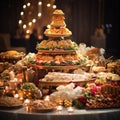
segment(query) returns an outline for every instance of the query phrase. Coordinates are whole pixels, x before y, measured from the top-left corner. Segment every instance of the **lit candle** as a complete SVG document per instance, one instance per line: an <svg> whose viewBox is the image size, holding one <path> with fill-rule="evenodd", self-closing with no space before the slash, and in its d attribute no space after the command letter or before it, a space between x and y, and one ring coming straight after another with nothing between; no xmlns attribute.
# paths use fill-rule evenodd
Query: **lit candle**
<svg viewBox="0 0 120 120"><path fill-rule="evenodd" d="M5 92L8 92L9 88L8 86L5 86Z"/></svg>
<svg viewBox="0 0 120 120"><path fill-rule="evenodd" d="M63 107L59 105L58 107L57 105L57 111L62 111L63 109Z"/></svg>
<svg viewBox="0 0 120 120"><path fill-rule="evenodd" d="M19 96L20 95L16 94L15 93L14 98L18 98Z"/></svg>
<svg viewBox="0 0 120 120"><path fill-rule="evenodd" d="M49 101L50 99L48 95L44 98L45 101Z"/></svg>
<svg viewBox="0 0 120 120"><path fill-rule="evenodd" d="M28 100L27 98L24 102L25 105L28 105L30 102L29 98Z"/></svg>
<svg viewBox="0 0 120 120"><path fill-rule="evenodd" d="M29 106L26 106L25 108L26 112L29 112Z"/></svg>
<svg viewBox="0 0 120 120"><path fill-rule="evenodd" d="M23 99L23 97L20 97L21 102Z"/></svg>
<svg viewBox="0 0 120 120"><path fill-rule="evenodd" d="M74 111L73 107L68 107L67 110L69 113L73 113Z"/></svg>

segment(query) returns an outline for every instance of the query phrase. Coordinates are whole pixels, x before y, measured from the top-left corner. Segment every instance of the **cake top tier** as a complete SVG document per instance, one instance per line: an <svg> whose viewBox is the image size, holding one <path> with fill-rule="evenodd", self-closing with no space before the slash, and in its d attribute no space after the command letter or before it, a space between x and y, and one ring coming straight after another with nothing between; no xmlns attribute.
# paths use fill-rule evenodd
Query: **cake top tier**
<svg viewBox="0 0 120 120"><path fill-rule="evenodd" d="M72 33L67 27L66 29L66 24L64 18L65 20L64 13L62 10L58 9L57 9L53 12L52 21L50 25L50 28L46 29L44 33L46 36L53 37L67 37L72 35Z"/></svg>
<svg viewBox="0 0 120 120"><path fill-rule="evenodd" d="M56 9L53 13L53 15L64 15L64 12L62 10L58 9Z"/></svg>

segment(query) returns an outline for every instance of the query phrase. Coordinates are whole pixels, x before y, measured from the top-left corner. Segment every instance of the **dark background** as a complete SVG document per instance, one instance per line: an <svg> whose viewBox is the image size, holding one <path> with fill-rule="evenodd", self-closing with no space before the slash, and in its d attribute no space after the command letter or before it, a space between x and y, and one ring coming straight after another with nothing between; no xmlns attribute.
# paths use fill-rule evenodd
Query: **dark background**
<svg viewBox="0 0 120 120"><path fill-rule="evenodd" d="M68 28L72 31L73 35L72 36L72 40L79 44L79 43L83 42L87 44L89 46L91 45L90 40L91 35L93 34L96 27L101 24L105 26L106 40L106 52L111 55L120 56L119 51L120 51L119 38L120 30L119 32L120 22L119 24L120 18L120 13L119 15L120 7L119 0L56 0L55 4L56 4L58 9L62 9L65 13L65 15L66 19L65 19L67 27ZM20 18L20 11L22 10L22 6L24 2L24 0L1 0L0 3L0 33L8 33L13 34L17 25L18 25L18 21Z"/></svg>

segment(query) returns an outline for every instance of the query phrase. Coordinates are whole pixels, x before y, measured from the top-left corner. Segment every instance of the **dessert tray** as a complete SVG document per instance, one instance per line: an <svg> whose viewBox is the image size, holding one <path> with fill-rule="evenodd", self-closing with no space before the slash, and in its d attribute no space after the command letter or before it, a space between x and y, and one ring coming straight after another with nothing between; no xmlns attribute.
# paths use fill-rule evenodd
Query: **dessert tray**
<svg viewBox="0 0 120 120"><path fill-rule="evenodd" d="M41 100L35 100L31 102L28 106L31 112L43 112L41 113L46 112L51 112L55 110L56 109L56 105L53 103L49 101Z"/></svg>
<svg viewBox="0 0 120 120"><path fill-rule="evenodd" d="M72 35L71 33L69 34L45 34L46 36L53 37L68 37Z"/></svg>
<svg viewBox="0 0 120 120"><path fill-rule="evenodd" d="M69 73L55 72L48 72L47 76L46 74L44 78L39 80L39 85L42 86L53 86L64 85L68 84L72 82L72 83L76 83L80 84L83 83L94 82L95 78L88 74L83 74L85 73L81 74L73 74Z"/></svg>
<svg viewBox="0 0 120 120"><path fill-rule="evenodd" d="M59 82L49 81L45 81L39 80L39 85L40 87L47 86L56 86L56 87L60 85L66 85L70 83L71 82L80 84L84 84L90 82L88 83L93 82L94 82L94 79L90 79L92 80L88 80L84 81L86 80L80 81L70 81L66 82L62 81L64 82L59 81L61 82L57 81Z"/></svg>
<svg viewBox="0 0 120 120"><path fill-rule="evenodd" d="M27 65L36 69L43 69L54 70L52 69L57 70L73 70L83 67L82 65L78 65L70 66L44 66L33 64L28 63L30 64Z"/></svg>
<svg viewBox="0 0 120 120"><path fill-rule="evenodd" d="M12 63L16 63L17 61L22 59L25 55L26 54L22 52L18 52L14 50L9 50L11 51L1 52L0 55L0 62L5 62L6 61Z"/></svg>
<svg viewBox="0 0 120 120"><path fill-rule="evenodd" d="M1 97L0 98L0 109L10 109L22 107L23 105L22 101L20 101L20 100L13 97L3 96Z"/></svg>

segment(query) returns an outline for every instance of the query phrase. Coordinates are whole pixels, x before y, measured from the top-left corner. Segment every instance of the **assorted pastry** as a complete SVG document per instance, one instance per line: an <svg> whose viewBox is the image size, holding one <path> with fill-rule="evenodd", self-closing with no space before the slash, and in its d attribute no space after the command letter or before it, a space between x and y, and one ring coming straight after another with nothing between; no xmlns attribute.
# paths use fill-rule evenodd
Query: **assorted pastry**
<svg viewBox="0 0 120 120"><path fill-rule="evenodd" d="M25 56L25 53L19 52L15 50L9 50L11 51L1 52L0 55L0 62L2 62L7 61L11 63L15 63L20 60Z"/></svg>
<svg viewBox="0 0 120 120"><path fill-rule="evenodd" d="M48 66L67 66L80 65L85 64L87 59L86 57L77 55L78 54L68 55L50 55L36 54L36 59L33 60L37 62L36 63L37 65Z"/></svg>
<svg viewBox="0 0 120 120"><path fill-rule="evenodd" d="M1 96L0 99L0 107L16 107L24 105L23 104L23 102L16 98L7 96Z"/></svg>
<svg viewBox="0 0 120 120"><path fill-rule="evenodd" d="M46 29L46 31L44 33L45 35L50 36L57 36L55 37L60 36L68 36L72 35L72 32L67 28L63 27L57 28L52 27L48 29Z"/></svg>
<svg viewBox="0 0 120 120"><path fill-rule="evenodd" d="M54 27L57 27L55 26L60 27L62 27L60 26L65 27L66 26L65 21L64 22L65 18L64 15L57 14L53 14L52 19L52 21L50 25Z"/></svg>
<svg viewBox="0 0 120 120"><path fill-rule="evenodd" d="M58 51L63 50L76 50L78 47L78 45L74 42L69 39L64 40L66 39L56 38L50 38L47 40L43 40L42 42L38 43L36 47L37 47L38 50L48 50L52 51L52 50L57 51L60 50Z"/></svg>
<svg viewBox="0 0 120 120"><path fill-rule="evenodd" d="M92 75L88 73L78 74L65 73L59 72L50 72L46 75L45 76L42 80L42 81L51 82L69 82L67 83L71 82L75 82L78 81L76 82L83 81L88 81L92 79Z"/></svg>
<svg viewBox="0 0 120 120"><path fill-rule="evenodd" d="M35 101L31 101L28 105L32 112L47 112L52 111L56 109L56 104L50 101L44 100L33 100Z"/></svg>
<svg viewBox="0 0 120 120"><path fill-rule="evenodd" d="M120 95L116 96L111 94L97 94L89 100L86 104L86 108L89 109L98 109L103 108L101 109L106 108L115 108L116 106L116 108L119 107L120 107L120 103L119 98L120 100Z"/></svg>

